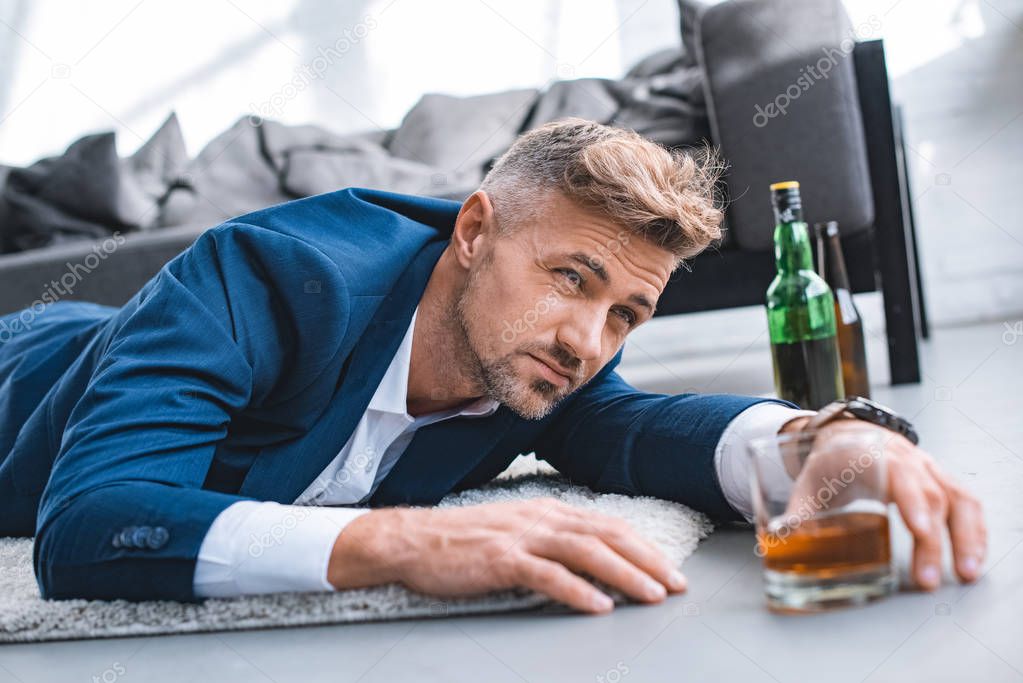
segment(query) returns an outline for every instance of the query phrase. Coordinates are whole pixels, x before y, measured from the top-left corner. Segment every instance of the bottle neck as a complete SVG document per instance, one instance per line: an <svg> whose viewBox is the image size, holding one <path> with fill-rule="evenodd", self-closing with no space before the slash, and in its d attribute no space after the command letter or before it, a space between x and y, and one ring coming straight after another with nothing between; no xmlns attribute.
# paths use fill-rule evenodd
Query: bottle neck
<svg viewBox="0 0 1023 683"><path fill-rule="evenodd" d="M825 279L833 290L843 289L851 291L850 283L841 247L840 238L837 230L832 231L828 230L826 240L826 266Z"/></svg>
<svg viewBox="0 0 1023 683"><path fill-rule="evenodd" d="M806 223L802 221L801 212L790 212L786 215L781 215L776 211L777 224L774 235L776 263L778 271L784 273L793 273L803 270L813 270L811 243Z"/></svg>

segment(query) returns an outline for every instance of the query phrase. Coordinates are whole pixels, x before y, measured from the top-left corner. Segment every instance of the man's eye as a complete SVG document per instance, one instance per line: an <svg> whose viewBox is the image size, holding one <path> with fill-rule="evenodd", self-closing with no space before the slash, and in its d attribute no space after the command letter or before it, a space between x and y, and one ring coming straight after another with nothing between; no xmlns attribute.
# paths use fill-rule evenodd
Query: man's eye
<svg viewBox="0 0 1023 683"><path fill-rule="evenodd" d="M634 312L629 309L625 308L616 309L616 314L620 316L630 327L635 324L637 318Z"/></svg>
<svg viewBox="0 0 1023 683"><path fill-rule="evenodd" d="M583 283L583 278L577 271L567 268L559 268L555 270L566 278L573 287L579 288Z"/></svg>

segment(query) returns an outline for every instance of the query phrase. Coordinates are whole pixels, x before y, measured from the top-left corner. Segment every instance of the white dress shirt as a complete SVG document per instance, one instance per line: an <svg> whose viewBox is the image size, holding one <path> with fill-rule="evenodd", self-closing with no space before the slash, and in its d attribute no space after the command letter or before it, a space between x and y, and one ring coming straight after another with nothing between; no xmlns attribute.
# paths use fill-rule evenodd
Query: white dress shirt
<svg viewBox="0 0 1023 683"><path fill-rule="evenodd" d="M418 306L403 340L348 442L315 480L303 491L291 506L274 502L242 501L230 505L214 520L200 547L193 579L194 592L200 597L230 597L239 595L296 591L334 591L327 579L328 562L336 539L346 524L370 510L357 507L322 507L356 505L368 499L405 450L418 429L432 423L456 417L480 417L490 415L500 406L498 402L483 398L462 407L413 417L407 413L407 393L414 327ZM730 422L717 446L714 465L727 502L750 521L752 513L748 458L744 446L751 439L776 433L787 420L814 411L800 411L769 402L749 407Z"/></svg>

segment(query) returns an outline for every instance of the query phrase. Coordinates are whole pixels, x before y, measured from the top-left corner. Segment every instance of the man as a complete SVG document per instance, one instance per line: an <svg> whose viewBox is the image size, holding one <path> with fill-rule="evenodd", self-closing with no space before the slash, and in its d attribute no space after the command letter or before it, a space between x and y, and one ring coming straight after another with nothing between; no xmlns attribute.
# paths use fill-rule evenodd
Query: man
<svg viewBox="0 0 1023 683"><path fill-rule="evenodd" d="M598 490L676 499L726 521L751 517L744 444L751 438L799 428L814 414L782 401L725 395L657 395L635 391L614 372L626 336L649 317L674 268L720 235L713 162L665 150L631 132L570 118L522 135L464 204L353 188L245 215L204 233L119 309L81 303L57 303L34 318L17 313L0 320L7 337L0 349L0 534L36 535L35 564L41 591L49 598L180 599L293 590L332 590L394 582L437 595L468 594L514 586L530 587L585 612L606 612L613 602L579 574L595 577L646 603L685 589L685 580L661 553L618 520L545 500L441 510L425 508L451 491L482 484L497 475L519 453L534 451L572 479ZM975 580L986 550L980 505L906 438L892 433L887 454L892 497L915 537L914 577L924 589L939 585L942 528L949 527L959 578ZM873 424L840 418L818 438L852 429L882 430Z"/></svg>

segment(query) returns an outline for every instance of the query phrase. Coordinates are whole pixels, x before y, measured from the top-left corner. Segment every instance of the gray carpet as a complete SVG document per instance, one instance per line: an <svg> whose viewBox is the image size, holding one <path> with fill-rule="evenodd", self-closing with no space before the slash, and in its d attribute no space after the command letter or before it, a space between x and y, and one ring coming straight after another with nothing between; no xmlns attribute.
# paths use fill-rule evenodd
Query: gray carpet
<svg viewBox="0 0 1023 683"><path fill-rule="evenodd" d="M525 590L507 591L466 599L441 599L415 593L396 585L334 593L296 593L208 600L198 605L164 601L141 602L72 600L47 602L40 597L32 569L32 540L0 537L0 642L22 642L216 631L490 613L538 608L551 604L544 596ZM643 535L663 549L680 566L712 528L706 517L684 506L657 499L595 493L586 488L572 485L529 457L520 457L500 479L482 488L447 496L440 506L459 506L551 495L567 503L625 518Z"/></svg>

